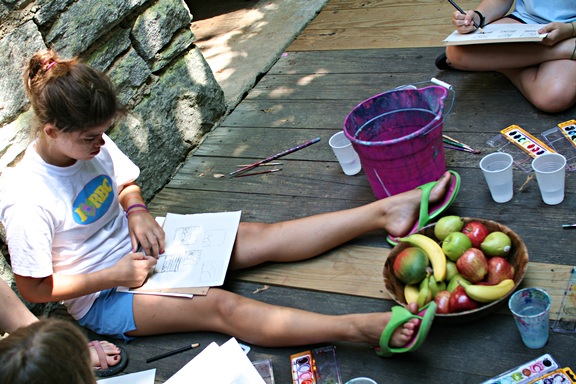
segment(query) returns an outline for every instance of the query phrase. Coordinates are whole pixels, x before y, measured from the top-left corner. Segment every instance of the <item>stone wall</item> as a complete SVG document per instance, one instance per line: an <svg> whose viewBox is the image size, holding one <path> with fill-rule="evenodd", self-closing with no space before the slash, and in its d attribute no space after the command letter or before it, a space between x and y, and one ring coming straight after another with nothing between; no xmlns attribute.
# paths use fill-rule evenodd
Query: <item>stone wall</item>
<svg viewBox="0 0 576 384"><path fill-rule="evenodd" d="M119 146L142 170L138 181L143 189L143 197L148 200L165 185L186 157L223 116L226 111L223 93L199 50L194 44L194 36L190 28L192 16L183 0L116 0L112 1L92 0L0 0L0 172L16 163L30 140L30 121L32 114L22 81L22 71L31 55L37 51L53 48L64 58L78 56L94 67L108 74L118 87L120 100L128 107L129 115L109 134ZM0 265L0 274L8 279L6 265Z"/></svg>

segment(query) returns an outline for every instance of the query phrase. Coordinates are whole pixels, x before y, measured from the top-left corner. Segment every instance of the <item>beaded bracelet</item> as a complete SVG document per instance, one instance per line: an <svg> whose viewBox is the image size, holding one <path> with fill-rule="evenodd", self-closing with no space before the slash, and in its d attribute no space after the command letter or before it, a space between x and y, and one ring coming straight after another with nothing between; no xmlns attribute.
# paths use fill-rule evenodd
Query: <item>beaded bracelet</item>
<svg viewBox="0 0 576 384"><path fill-rule="evenodd" d="M128 216L130 212L133 208L144 208L138 211L143 211L148 212L148 209L146 205L144 204L134 204L130 206L125 210L126 216Z"/></svg>

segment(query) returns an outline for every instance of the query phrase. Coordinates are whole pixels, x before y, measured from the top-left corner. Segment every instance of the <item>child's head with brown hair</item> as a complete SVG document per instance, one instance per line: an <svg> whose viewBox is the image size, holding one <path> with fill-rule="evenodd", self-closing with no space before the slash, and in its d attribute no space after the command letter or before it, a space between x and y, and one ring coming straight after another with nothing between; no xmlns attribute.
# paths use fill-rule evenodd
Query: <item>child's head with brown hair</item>
<svg viewBox="0 0 576 384"><path fill-rule="evenodd" d="M33 54L24 73L24 83L33 108L41 126L52 124L62 132L74 132L97 126L114 119L117 114L123 112L117 100L115 87L107 76L100 72L76 59L64 60L59 58L54 50Z"/></svg>
<svg viewBox="0 0 576 384"><path fill-rule="evenodd" d="M94 384L96 381L92 370L87 340L78 327L68 321L53 319L43 319L26 327L20 328L4 339L0 340L0 383L24 384L47 383L45 384L68 383L80 384L87 383Z"/></svg>

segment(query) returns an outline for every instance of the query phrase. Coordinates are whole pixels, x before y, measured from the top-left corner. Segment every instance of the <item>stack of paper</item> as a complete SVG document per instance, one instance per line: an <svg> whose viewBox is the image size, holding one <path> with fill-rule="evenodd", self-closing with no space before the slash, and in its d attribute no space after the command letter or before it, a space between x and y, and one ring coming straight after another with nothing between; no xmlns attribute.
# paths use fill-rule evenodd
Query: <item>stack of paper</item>
<svg viewBox="0 0 576 384"><path fill-rule="evenodd" d="M218 384L265 384L265 382L244 352L236 340L232 338L220 347L214 342L209 345L199 354L169 379L164 384L172 384L207 383Z"/></svg>

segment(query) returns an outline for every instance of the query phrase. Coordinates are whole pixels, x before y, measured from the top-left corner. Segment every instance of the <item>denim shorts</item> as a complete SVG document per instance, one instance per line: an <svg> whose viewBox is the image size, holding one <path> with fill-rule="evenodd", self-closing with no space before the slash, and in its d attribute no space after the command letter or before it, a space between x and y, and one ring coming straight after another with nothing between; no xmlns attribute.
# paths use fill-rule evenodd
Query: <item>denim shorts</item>
<svg viewBox="0 0 576 384"><path fill-rule="evenodd" d="M133 293L120 293L116 292L116 288L101 291L99 296L95 301L86 315L77 321L79 324L89 329L98 334L113 337L128 342L136 338L125 335L125 333L135 330L136 328L133 311Z"/></svg>

